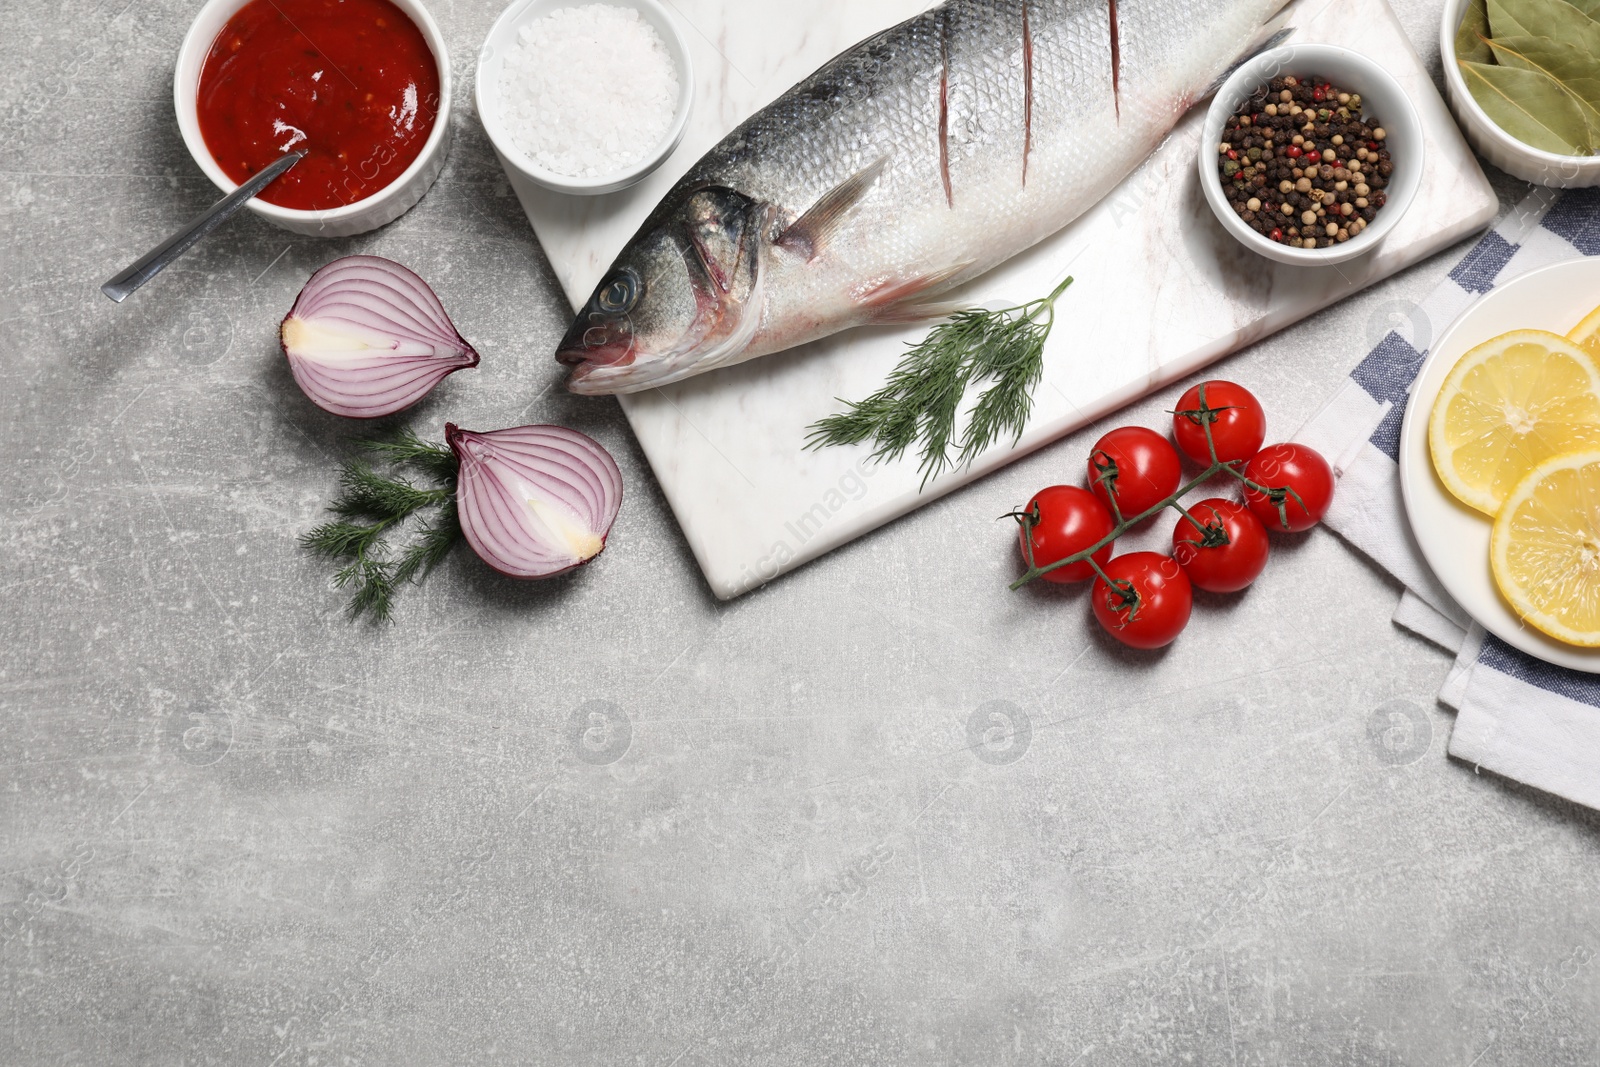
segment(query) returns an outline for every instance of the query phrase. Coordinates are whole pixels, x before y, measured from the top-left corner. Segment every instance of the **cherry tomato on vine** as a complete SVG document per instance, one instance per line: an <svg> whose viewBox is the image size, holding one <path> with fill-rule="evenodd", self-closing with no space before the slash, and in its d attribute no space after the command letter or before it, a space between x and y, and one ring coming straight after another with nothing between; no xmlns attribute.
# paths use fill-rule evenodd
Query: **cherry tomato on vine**
<svg viewBox="0 0 1600 1067"><path fill-rule="evenodd" d="M1299 443L1282 443L1263 448L1244 469L1246 478L1271 492L1264 493L1246 486L1244 495L1249 508L1268 530L1298 532L1311 528L1321 520L1331 505L1335 480L1331 467L1319 453Z"/></svg>
<svg viewBox="0 0 1600 1067"><path fill-rule="evenodd" d="M1132 552L1114 558L1102 568L1115 585L1097 576L1091 592L1092 611L1105 630L1123 644L1140 649L1159 649L1174 640L1187 624L1192 610L1192 592L1190 580L1174 559L1156 552Z"/></svg>
<svg viewBox="0 0 1600 1067"><path fill-rule="evenodd" d="M1028 557L1026 545L1031 535L1034 565L1043 567L1087 549L1114 530L1113 516L1098 498L1087 490L1074 486L1052 486L1040 491L1020 514L1019 545L1023 546L1024 562ZM1084 581L1095 574L1087 560L1048 571L1042 577L1050 582L1065 583ZM1111 556L1114 547L1109 543L1092 558L1102 566Z"/></svg>
<svg viewBox="0 0 1600 1067"><path fill-rule="evenodd" d="M1191 388L1180 399L1173 416L1174 438L1179 449L1194 462L1206 467L1213 463L1203 427L1209 422L1218 460L1225 462L1250 459L1259 451L1265 438L1266 422L1264 411L1258 400L1244 387L1228 381L1211 380ZM1200 397L1204 389L1204 405Z"/></svg>
<svg viewBox="0 0 1600 1067"><path fill-rule="evenodd" d="M1190 514L1208 529L1203 532L1187 517L1180 517L1173 532L1173 555L1194 586L1211 592L1228 593L1245 589L1263 572L1269 555L1269 541L1265 527L1257 516L1238 501L1211 497L1188 509Z"/></svg>
<svg viewBox="0 0 1600 1067"><path fill-rule="evenodd" d="M1109 508L1114 497L1122 518L1130 519L1156 505L1177 491L1182 477L1181 463L1171 443L1154 431L1144 427L1129 426L1110 431L1098 441L1088 461L1088 476L1091 489Z"/></svg>

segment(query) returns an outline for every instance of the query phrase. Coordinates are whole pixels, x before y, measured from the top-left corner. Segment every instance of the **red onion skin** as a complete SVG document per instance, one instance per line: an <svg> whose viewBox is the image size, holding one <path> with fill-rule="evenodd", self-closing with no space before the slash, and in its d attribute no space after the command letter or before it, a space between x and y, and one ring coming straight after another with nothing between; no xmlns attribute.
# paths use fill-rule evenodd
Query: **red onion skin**
<svg viewBox="0 0 1600 1067"><path fill-rule="evenodd" d="M345 417L368 420L387 417L418 403L451 373L480 365L480 354L456 330L437 295L425 281L404 265L380 257L360 255L343 257L326 264L312 275L281 322L278 333L280 346L297 384L310 400L325 411ZM428 324L437 329L447 328L463 352L456 365L428 371L438 376L429 382L423 374L405 393L373 407L349 402L350 393L336 390L322 382L313 366L291 354L284 338L284 327L299 313L309 294L314 298L324 295L328 288L317 285L332 271L379 273L386 276L381 280L394 284L400 281L416 283L410 292L402 294L420 309L433 312L439 320ZM413 370L420 357L409 368L399 359L391 377L402 376ZM445 364L435 357L431 362Z"/></svg>
<svg viewBox="0 0 1600 1067"><path fill-rule="evenodd" d="M610 532L621 503L623 488L620 472L608 451L587 435L563 427L547 426L518 427L507 430L478 433L464 430L452 423L445 423L445 440L455 454L462 469L458 475L457 498L462 530L469 544L484 563L501 575L520 580L540 580L568 573L592 562L602 554L607 546ZM603 529L597 531L601 542L600 548L590 556L555 569L534 573L509 569L499 564L497 554L483 542L467 512L467 503L463 498L463 485L469 458L464 445L471 438L491 438L497 434L512 433L519 430L549 430L580 439L597 452L605 465L604 473L613 487L615 498L609 502L609 513Z"/></svg>

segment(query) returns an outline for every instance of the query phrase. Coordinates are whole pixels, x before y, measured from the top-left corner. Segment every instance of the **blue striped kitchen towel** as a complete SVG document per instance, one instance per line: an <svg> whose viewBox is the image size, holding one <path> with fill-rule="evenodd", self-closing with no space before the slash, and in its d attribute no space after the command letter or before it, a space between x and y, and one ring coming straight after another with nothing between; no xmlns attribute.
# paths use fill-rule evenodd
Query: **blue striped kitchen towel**
<svg viewBox="0 0 1600 1067"><path fill-rule="evenodd" d="M1421 305L1408 311L1353 371L1349 379L1295 437L1325 454L1339 475L1339 486L1326 523L1339 534L1405 585L1394 622L1457 653L1438 698L1458 713L1447 751L1455 757L1589 807L1600 809L1600 676L1551 666L1514 649L1474 624L1438 583L1420 553L1404 515L1398 465L1400 428L1409 393L1430 344L1470 303L1502 282L1532 269L1579 256L1600 255L1600 188L1558 193L1540 189L1486 234Z"/></svg>

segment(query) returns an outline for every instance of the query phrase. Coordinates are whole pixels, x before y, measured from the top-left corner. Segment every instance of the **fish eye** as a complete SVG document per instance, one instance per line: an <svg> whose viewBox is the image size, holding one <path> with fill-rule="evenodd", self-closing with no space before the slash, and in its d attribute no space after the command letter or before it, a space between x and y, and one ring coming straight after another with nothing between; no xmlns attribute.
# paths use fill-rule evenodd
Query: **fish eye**
<svg viewBox="0 0 1600 1067"><path fill-rule="evenodd" d="M621 314L630 311L635 305L638 299L640 287L637 276L626 270L619 272L603 284L597 293L596 301L601 311L612 314Z"/></svg>

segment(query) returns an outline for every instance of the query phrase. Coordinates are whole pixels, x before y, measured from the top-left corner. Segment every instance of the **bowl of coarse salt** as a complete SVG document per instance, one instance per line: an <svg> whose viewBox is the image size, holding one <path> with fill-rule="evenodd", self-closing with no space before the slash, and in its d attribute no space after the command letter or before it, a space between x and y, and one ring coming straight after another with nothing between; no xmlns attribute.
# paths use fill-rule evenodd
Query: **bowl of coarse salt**
<svg viewBox="0 0 1600 1067"><path fill-rule="evenodd" d="M504 167L547 189L567 194L599 194L625 189L654 171L680 143L688 120L693 94L693 73L688 47L673 15L657 0L515 0L492 26L478 57L475 93L478 114Z"/></svg>

